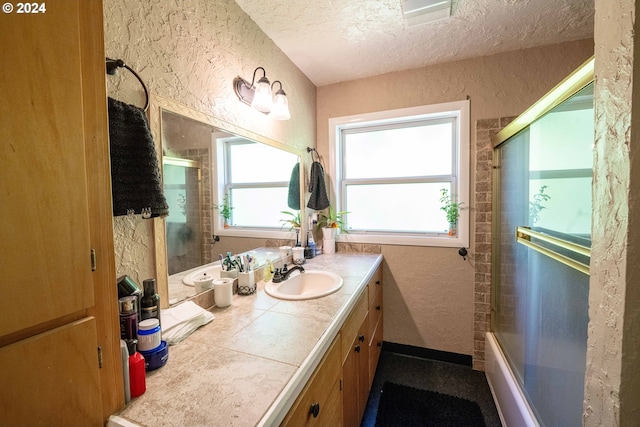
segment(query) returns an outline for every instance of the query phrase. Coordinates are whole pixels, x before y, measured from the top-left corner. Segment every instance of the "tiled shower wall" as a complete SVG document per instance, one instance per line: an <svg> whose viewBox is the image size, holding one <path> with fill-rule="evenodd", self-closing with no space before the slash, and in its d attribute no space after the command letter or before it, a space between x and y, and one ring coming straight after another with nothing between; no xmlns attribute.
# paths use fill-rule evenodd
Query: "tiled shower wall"
<svg viewBox="0 0 640 427"><path fill-rule="evenodd" d="M493 141L496 134L515 118L507 117L496 119L484 119L476 121L476 141L475 198L474 202L475 206L475 236L474 257L475 265L474 308L474 335L473 368L484 372L485 366L485 334L490 330L491 312L491 284L492 232L492 198L493 176Z"/></svg>

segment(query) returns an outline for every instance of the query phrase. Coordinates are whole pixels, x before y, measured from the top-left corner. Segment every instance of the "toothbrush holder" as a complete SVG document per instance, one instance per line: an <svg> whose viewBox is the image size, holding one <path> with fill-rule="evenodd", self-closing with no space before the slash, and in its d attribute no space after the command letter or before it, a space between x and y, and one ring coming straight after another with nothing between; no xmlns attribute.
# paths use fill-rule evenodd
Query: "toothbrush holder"
<svg viewBox="0 0 640 427"><path fill-rule="evenodd" d="M242 272L238 273L238 291L237 291L239 295L250 295L256 293L256 285L254 272L253 270L248 272Z"/></svg>

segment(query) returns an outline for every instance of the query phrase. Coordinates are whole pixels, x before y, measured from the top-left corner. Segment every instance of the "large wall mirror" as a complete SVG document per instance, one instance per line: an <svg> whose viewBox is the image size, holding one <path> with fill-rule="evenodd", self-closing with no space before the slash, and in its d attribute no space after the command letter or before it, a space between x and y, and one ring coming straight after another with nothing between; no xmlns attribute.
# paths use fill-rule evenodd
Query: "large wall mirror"
<svg viewBox="0 0 640 427"><path fill-rule="evenodd" d="M177 303L193 295L196 288L172 280L189 270L217 261L220 254L245 252L265 245L268 239L284 240L295 238L295 234L281 227L282 211L298 212L290 207L292 190L305 188L301 181L303 167L299 163L302 156L290 147L165 98L153 95L150 100L150 127L156 142L160 141L159 155L162 165L164 190L170 210L169 217L154 220L155 261L158 290L163 306ZM226 199L230 201L233 215L229 224L222 215L220 208ZM299 194L300 206L304 206L303 194Z"/></svg>

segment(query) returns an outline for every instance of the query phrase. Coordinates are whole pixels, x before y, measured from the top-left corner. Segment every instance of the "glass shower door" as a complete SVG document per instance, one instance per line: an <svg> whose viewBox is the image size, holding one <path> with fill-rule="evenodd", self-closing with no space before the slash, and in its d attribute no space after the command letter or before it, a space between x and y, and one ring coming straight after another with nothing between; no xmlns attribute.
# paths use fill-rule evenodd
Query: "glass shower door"
<svg viewBox="0 0 640 427"><path fill-rule="evenodd" d="M163 162L163 169L164 191L169 207L169 215L166 219L166 235L168 271L169 275L203 265L202 246L201 215L201 170L197 162L189 160L164 157Z"/></svg>
<svg viewBox="0 0 640 427"><path fill-rule="evenodd" d="M581 426L587 339L590 246L593 125L593 88L589 85L498 147L495 154L498 164L495 222L499 224L496 228L496 262L494 270L495 315L493 319L493 330L527 399L542 426Z"/></svg>

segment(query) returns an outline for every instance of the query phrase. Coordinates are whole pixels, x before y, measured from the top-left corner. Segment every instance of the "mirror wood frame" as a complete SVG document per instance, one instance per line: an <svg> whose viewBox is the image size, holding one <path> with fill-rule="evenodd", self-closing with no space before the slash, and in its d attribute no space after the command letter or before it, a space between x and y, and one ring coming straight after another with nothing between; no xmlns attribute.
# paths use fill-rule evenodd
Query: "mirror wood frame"
<svg viewBox="0 0 640 427"><path fill-rule="evenodd" d="M300 158L300 188L304 190L304 170L303 153L284 143L264 136L239 126L189 107L178 102L161 96L154 93L150 93L148 114L150 130L155 142L159 165L162 165L163 158L162 135L162 112L165 111L185 117L211 126L218 129L295 154ZM167 308L169 304L168 281L168 269L166 239L166 218L153 218L154 259L157 289L161 303L161 308ZM305 218L304 209L304 191L300 191L301 218Z"/></svg>

